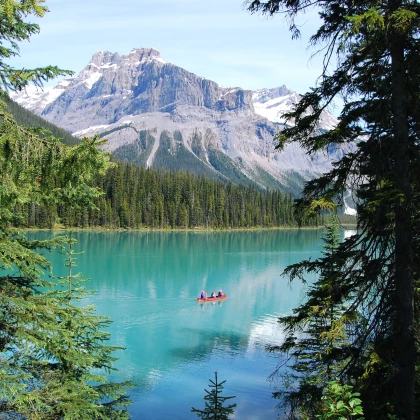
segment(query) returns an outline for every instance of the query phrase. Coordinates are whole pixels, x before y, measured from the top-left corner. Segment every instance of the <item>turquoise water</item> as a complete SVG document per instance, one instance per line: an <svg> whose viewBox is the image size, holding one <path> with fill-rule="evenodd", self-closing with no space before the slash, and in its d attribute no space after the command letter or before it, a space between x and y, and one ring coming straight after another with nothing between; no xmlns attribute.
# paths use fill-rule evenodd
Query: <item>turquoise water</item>
<svg viewBox="0 0 420 420"><path fill-rule="evenodd" d="M113 375L113 380L131 380L136 386L131 392L133 403L129 411L134 419L193 419L197 416L190 412L191 407L204 408L204 388L208 389L209 378L214 379L214 371L218 371L220 380L226 380L224 396L236 395L235 419L276 419L279 412L271 395L276 386L267 379L279 363L279 356L266 351L264 346L282 342L282 332L277 323L277 317L288 313L303 299L303 286L298 283L291 285L280 274L286 266L306 258L319 256L322 230L280 230L274 231L197 233L193 232L80 232L75 234L79 242L75 249L85 251L77 259L77 270L93 280L87 286L98 291L88 302L96 305L97 313L110 316L114 321L111 328L112 344L127 348L118 352L117 372ZM230 296L227 300L215 303L197 304L196 299L203 289L209 293L221 289ZM60 274L61 256L52 255L55 271ZM35 235L49 235L41 232Z"/></svg>

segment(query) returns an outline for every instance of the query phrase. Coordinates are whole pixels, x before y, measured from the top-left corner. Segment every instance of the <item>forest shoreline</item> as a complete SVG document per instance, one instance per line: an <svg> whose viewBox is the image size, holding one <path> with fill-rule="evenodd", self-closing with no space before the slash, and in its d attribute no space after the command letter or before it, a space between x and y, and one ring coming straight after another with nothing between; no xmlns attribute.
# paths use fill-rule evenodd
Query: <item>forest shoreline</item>
<svg viewBox="0 0 420 420"><path fill-rule="evenodd" d="M95 227L61 227L59 226L51 228L37 228L33 227L29 228L16 228L16 230L31 231L42 231L63 232L70 231L75 232L75 231L98 232L200 232L204 233L211 232L225 232L248 231L262 231L285 230L313 230L324 229L324 224L319 226L306 226L300 227L296 226L266 227L236 228L227 228L221 229L199 227L195 228L125 228ZM356 228L357 226L355 222L354 224L348 223L344 223L339 226L345 228Z"/></svg>

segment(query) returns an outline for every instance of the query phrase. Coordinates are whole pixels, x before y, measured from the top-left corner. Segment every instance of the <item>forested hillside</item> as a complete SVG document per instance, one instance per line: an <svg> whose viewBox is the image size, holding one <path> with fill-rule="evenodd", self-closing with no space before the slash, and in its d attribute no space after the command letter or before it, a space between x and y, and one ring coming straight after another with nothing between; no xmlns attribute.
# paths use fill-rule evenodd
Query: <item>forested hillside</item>
<svg viewBox="0 0 420 420"><path fill-rule="evenodd" d="M254 186L239 186L218 181L184 172L160 171L145 169L133 164L120 162L110 169L106 175L97 175L91 185L101 188L103 195L95 201L96 208L85 207L78 209L60 205L51 205L27 204L21 207L16 207L16 215L24 215L16 220L16 226L25 227L51 228L58 224L74 227L141 228L189 228L200 227L217 229L234 228L296 226L297 222L293 214L293 197L277 190L262 192ZM48 122L23 108L15 102L5 97L8 112L23 126L46 129L67 144L74 144L80 141L64 130ZM305 223L317 224L320 220L312 220Z"/></svg>
<svg viewBox="0 0 420 420"><path fill-rule="evenodd" d="M71 145L77 144L80 140L72 135L64 129L60 128L27 110L6 96L4 94L1 99L7 104L5 111L13 115L15 120L19 125L31 128L41 128L46 130L55 137L60 139L64 144Z"/></svg>

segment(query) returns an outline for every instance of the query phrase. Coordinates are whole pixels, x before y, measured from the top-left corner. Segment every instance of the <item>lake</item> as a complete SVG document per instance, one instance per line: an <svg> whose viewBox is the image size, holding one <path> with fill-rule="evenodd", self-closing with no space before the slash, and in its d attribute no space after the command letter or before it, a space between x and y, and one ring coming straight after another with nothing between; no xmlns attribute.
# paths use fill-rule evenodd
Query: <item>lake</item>
<svg viewBox="0 0 420 420"><path fill-rule="evenodd" d="M214 379L214 371L218 371L219 381L226 380L223 395L236 397L232 402L237 403L234 418L242 420L261 419L276 419L279 412L271 395L276 386L267 380L279 362L279 355L268 353L264 346L282 342L282 332L277 322L277 317L289 313L304 297L302 285L297 282L290 286L287 279L279 276L286 266L306 258L320 256L322 230L269 230L265 231L213 232L76 232L76 251L84 251L77 259L77 270L92 279L87 287L98 291L88 302L96 305L97 313L110 316L114 322L111 327L112 343L127 349L116 353L118 373L113 374L113 380L131 380L136 386L131 392L133 403L130 410L133 419L193 419L197 416L190 412L192 406L204 409L204 396L210 379ZM215 303L198 304L196 299L203 289L209 294L220 289L229 295L227 300ZM57 274L62 274L60 256L54 253L51 257ZM50 235L47 231L28 234L37 238Z"/></svg>

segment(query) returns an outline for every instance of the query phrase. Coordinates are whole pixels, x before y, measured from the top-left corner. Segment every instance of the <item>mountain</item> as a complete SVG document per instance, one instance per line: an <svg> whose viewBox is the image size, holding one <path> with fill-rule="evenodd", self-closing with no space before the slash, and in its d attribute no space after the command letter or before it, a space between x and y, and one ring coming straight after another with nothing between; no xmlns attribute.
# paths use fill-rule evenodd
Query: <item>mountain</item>
<svg viewBox="0 0 420 420"><path fill-rule="evenodd" d="M109 138L105 147L117 157L148 167L167 169L181 169L219 179L229 179L239 183L254 183L264 188L274 188L279 187L297 194L304 181L328 170L332 162L346 153L345 149L335 148L327 152L308 157L296 144L288 145L282 153L275 151L273 136L286 124L281 114L291 109L300 98L298 94L285 87L252 91L236 87L231 88L223 87L208 79L200 77L162 59L158 51L150 48L133 49L128 55L101 51L94 54L90 62L77 77L61 81L56 87L39 90L31 89L14 96L14 100L28 109L79 137L96 133ZM319 128L328 130L336 124L336 119L325 111Z"/></svg>

